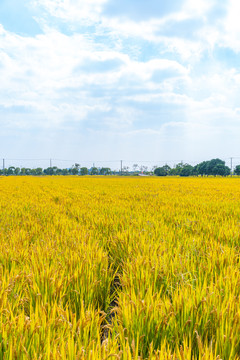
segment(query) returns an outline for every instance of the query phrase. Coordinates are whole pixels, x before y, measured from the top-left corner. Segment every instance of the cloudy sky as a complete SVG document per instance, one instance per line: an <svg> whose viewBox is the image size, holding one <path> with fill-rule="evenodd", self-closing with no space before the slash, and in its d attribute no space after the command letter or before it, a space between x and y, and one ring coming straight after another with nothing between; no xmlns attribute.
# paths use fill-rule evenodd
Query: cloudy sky
<svg viewBox="0 0 240 360"><path fill-rule="evenodd" d="M80 162L98 160L152 161L181 160L192 162L218 157L225 159L240 155L240 0L115 0L0 0L0 158L42 158L73 159Z"/></svg>

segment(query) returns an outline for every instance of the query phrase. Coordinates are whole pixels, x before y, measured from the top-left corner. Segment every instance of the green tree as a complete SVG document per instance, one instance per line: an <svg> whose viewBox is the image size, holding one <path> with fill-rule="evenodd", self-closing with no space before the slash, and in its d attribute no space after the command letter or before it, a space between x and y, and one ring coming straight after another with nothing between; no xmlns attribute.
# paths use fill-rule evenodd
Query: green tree
<svg viewBox="0 0 240 360"><path fill-rule="evenodd" d="M21 170L20 169L19 167L16 167L14 171L15 176L16 175L19 175Z"/></svg>
<svg viewBox="0 0 240 360"><path fill-rule="evenodd" d="M32 169L28 168L25 169L25 174L27 175L31 175Z"/></svg>
<svg viewBox="0 0 240 360"><path fill-rule="evenodd" d="M79 170L77 169L79 168L73 167L71 170L71 174L73 175L77 175Z"/></svg>
<svg viewBox="0 0 240 360"><path fill-rule="evenodd" d="M87 175L88 175L88 171L87 167L81 167L80 172L80 173L82 176Z"/></svg>
<svg viewBox="0 0 240 360"><path fill-rule="evenodd" d="M226 166L222 164L218 164L213 168L212 173L213 171L213 175L227 176L231 174L230 168L229 168Z"/></svg>
<svg viewBox="0 0 240 360"><path fill-rule="evenodd" d="M21 168L20 174L22 175L26 175L26 168L22 167L24 168Z"/></svg>
<svg viewBox="0 0 240 360"><path fill-rule="evenodd" d="M104 167L100 169L100 175L110 175L111 173L111 169L110 168L106 168Z"/></svg>
<svg viewBox="0 0 240 360"><path fill-rule="evenodd" d="M154 174L158 176L165 176L169 175L171 170L170 166L166 164L167 165L165 165L161 167L156 167L154 170Z"/></svg>
<svg viewBox="0 0 240 360"><path fill-rule="evenodd" d="M200 176L207 175L208 175L208 167L209 161L204 161L202 162L197 165L196 164L195 170L196 168L197 175L202 175Z"/></svg>
<svg viewBox="0 0 240 360"><path fill-rule="evenodd" d="M199 175L197 165L195 165L192 170L192 175L194 176L198 176Z"/></svg>
<svg viewBox="0 0 240 360"><path fill-rule="evenodd" d="M39 176L43 175L43 169L39 167L37 168L36 169L36 175Z"/></svg>
<svg viewBox="0 0 240 360"><path fill-rule="evenodd" d="M57 168L55 172L55 175L62 175L62 169L58 168Z"/></svg>
<svg viewBox="0 0 240 360"><path fill-rule="evenodd" d="M48 169L44 169L44 174L49 175L53 175L54 173L53 168L51 167L46 168Z"/></svg>
<svg viewBox="0 0 240 360"><path fill-rule="evenodd" d="M189 176L191 176L196 173L194 173L194 169L192 165L185 163L182 162L177 164L171 169L170 167L168 170L169 175L180 176L184 177Z"/></svg>
<svg viewBox="0 0 240 360"><path fill-rule="evenodd" d="M231 171L230 171L229 167L226 166L224 161L218 158L214 159L212 159L208 161L204 161L198 164L194 169L195 172L196 170L197 175L202 175L200 176L207 175L212 175L217 176L215 175L225 176L229 175Z"/></svg>
<svg viewBox="0 0 240 360"><path fill-rule="evenodd" d="M57 166L53 166L52 168L53 172L53 175L57 175L58 174L58 170L59 170Z"/></svg>
<svg viewBox="0 0 240 360"><path fill-rule="evenodd" d="M73 175L77 175L78 173L79 175L80 165L76 163L72 166L71 170L71 174Z"/></svg>
<svg viewBox="0 0 240 360"><path fill-rule="evenodd" d="M98 169L96 167L92 167L90 171L90 174L93 175L98 175Z"/></svg>
<svg viewBox="0 0 240 360"><path fill-rule="evenodd" d="M164 168L165 167L159 167L154 170L154 174L157 176L167 176L168 174Z"/></svg>
<svg viewBox="0 0 240 360"><path fill-rule="evenodd" d="M181 163L176 164L169 172L170 175L175 175L173 176L180 175L184 165L181 161Z"/></svg>
<svg viewBox="0 0 240 360"><path fill-rule="evenodd" d="M13 175L15 170L15 167L11 166L7 169L7 175Z"/></svg>
<svg viewBox="0 0 240 360"><path fill-rule="evenodd" d="M69 170L67 169L63 169L62 171L62 175L66 176L67 175L69 174Z"/></svg>
<svg viewBox="0 0 240 360"><path fill-rule="evenodd" d="M240 175L240 165L238 165L235 167L234 174L236 175Z"/></svg>
<svg viewBox="0 0 240 360"><path fill-rule="evenodd" d="M180 172L180 176L187 177L187 176L191 176L193 173L193 167L189 164L184 164Z"/></svg>
<svg viewBox="0 0 240 360"><path fill-rule="evenodd" d="M208 160L207 171L207 175L220 175L224 173L223 169L225 165L225 162L223 160L216 158L217 159L213 159L209 161Z"/></svg>

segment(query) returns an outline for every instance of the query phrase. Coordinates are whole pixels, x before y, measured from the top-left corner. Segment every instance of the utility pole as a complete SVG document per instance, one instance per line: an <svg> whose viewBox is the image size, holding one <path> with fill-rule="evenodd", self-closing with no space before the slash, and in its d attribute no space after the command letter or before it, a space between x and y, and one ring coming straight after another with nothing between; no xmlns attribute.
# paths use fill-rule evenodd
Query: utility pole
<svg viewBox="0 0 240 360"><path fill-rule="evenodd" d="M5 168L5 159L3 159L3 171Z"/></svg>
<svg viewBox="0 0 240 360"><path fill-rule="evenodd" d="M50 167L52 167L52 159L50 159Z"/></svg>
<svg viewBox="0 0 240 360"><path fill-rule="evenodd" d="M231 177L233 174L233 158L232 157L230 158L231 162Z"/></svg>
<svg viewBox="0 0 240 360"><path fill-rule="evenodd" d="M123 166L122 168L123 160L121 160L121 176L122 174L122 170Z"/></svg>

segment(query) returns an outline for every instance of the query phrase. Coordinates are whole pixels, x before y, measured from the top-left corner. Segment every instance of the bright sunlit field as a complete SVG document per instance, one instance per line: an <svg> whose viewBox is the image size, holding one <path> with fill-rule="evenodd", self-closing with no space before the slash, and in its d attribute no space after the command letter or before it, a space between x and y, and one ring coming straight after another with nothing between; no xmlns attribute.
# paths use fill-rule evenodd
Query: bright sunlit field
<svg viewBox="0 0 240 360"><path fill-rule="evenodd" d="M153 178L83 177L0 177L0 359L72 359L136 359L187 360L196 359L227 360L240 359L240 178Z"/></svg>

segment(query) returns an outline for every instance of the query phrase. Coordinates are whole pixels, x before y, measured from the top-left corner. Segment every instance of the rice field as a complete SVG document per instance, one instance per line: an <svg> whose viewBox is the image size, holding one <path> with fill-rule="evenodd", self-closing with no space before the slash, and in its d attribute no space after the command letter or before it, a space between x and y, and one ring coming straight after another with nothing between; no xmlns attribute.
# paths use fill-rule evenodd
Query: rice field
<svg viewBox="0 0 240 360"><path fill-rule="evenodd" d="M0 177L0 360L42 359L101 360L106 359L203 360L240 360L240 178L140 178L94 177Z"/></svg>

